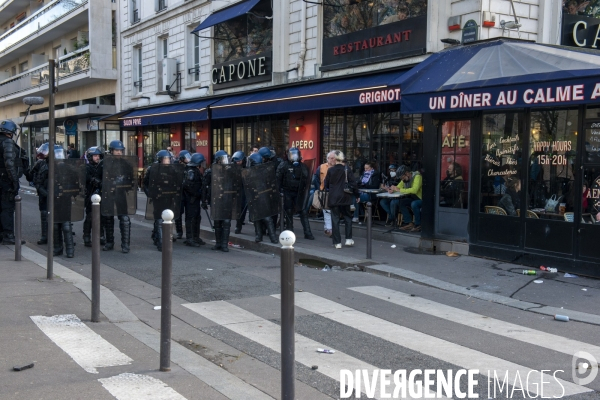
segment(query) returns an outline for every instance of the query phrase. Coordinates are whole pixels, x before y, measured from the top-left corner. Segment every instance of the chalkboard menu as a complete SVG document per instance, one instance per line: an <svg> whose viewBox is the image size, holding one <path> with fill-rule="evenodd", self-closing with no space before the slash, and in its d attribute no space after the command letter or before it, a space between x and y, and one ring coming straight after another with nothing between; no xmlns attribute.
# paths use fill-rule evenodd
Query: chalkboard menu
<svg viewBox="0 0 600 400"><path fill-rule="evenodd" d="M600 122L588 122L585 127L585 154L584 163L600 163Z"/></svg>

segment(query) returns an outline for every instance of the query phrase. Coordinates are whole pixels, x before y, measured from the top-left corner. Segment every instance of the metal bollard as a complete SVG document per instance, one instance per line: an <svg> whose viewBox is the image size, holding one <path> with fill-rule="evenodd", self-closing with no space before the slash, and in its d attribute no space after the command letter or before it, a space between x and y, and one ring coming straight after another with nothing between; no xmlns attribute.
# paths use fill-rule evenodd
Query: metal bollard
<svg viewBox="0 0 600 400"><path fill-rule="evenodd" d="M284 203L284 197L283 193L280 193L280 205L281 209L280 214L280 232L283 232L284 230L285 225L284 220L285 216Z"/></svg>
<svg viewBox="0 0 600 400"><path fill-rule="evenodd" d="M161 294L161 323L160 346L160 371L170 371L171 329L171 296L172 274L172 259L173 243L170 236L172 231L172 221L175 213L168 209L163 211L162 216L163 221L162 232L163 236L162 247L162 271Z"/></svg>
<svg viewBox="0 0 600 400"><path fill-rule="evenodd" d="M281 374L282 400L294 400L295 396L295 332L294 275L294 245L296 238L294 233L286 230L281 233L279 237L280 244L282 245L281 256L281 354L282 358L281 363Z"/></svg>
<svg viewBox="0 0 600 400"><path fill-rule="evenodd" d="M100 306L100 242L101 230L100 207L101 196L95 194L91 196L92 206L92 277L91 281L92 286L91 311L91 322L99 322Z"/></svg>
<svg viewBox="0 0 600 400"><path fill-rule="evenodd" d="M366 242L367 240L366 249L366 259L371 259L372 257L372 242L371 244L372 236L372 204L371 202L367 202L366 208L367 218L367 223Z"/></svg>
<svg viewBox="0 0 600 400"><path fill-rule="evenodd" d="M22 222L22 205L21 201L22 199L20 195L16 195L15 198L15 225L14 223L15 231L15 261L21 261L21 250L22 242L21 244Z"/></svg>

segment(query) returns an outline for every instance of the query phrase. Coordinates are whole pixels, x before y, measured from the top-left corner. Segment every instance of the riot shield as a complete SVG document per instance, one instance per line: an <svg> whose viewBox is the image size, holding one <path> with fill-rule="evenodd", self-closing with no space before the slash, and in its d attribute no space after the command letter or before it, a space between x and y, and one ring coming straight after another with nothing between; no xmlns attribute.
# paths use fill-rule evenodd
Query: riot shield
<svg viewBox="0 0 600 400"><path fill-rule="evenodd" d="M308 169L308 176L307 181L303 184L305 185L299 189L303 191L299 195L298 200L296 203L296 211L299 212L306 208L307 203L309 199L309 194L311 186L312 179L315 169L315 165L316 161L314 158L309 160L303 160L302 162Z"/></svg>
<svg viewBox="0 0 600 400"><path fill-rule="evenodd" d="M102 216L135 215L137 207L137 189L138 185L136 172L138 163L138 156L126 156L106 155L103 161L103 176L102 189L101 212Z"/></svg>
<svg viewBox="0 0 600 400"><path fill-rule="evenodd" d="M85 199L85 179L86 175L84 159L55 159L54 176L54 222L57 223L80 221L84 219Z"/></svg>
<svg viewBox="0 0 600 400"><path fill-rule="evenodd" d="M214 220L224 220L229 219L236 220L240 218L242 206L242 195L241 197L242 183L241 176L242 166L235 164L215 164L211 166L212 171L211 192L211 218Z"/></svg>
<svg viewBox="0 0 600 400"><path fill-rule="evenodd" d="M280 213L280 197L277 189L276 176L276 167L275 163L265 163L243 169L242 176L244 189L246 196L250 221L257 221L276 214Z"/></svg>
<svg viewBox="0 0 600 400"><path fill-rule="evenodd" d="M184 164L157 164L151 166L149 172L149 180L148 195L145 218L149 220L157 220L162 218L162 212L166 209L170 209L177 217L180 212L182 193L182 185L184 177Z"/></svg>

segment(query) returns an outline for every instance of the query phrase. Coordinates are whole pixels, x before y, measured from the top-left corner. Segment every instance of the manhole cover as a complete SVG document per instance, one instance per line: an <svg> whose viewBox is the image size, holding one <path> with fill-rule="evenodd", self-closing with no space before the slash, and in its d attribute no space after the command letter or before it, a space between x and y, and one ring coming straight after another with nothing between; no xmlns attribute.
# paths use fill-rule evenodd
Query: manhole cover
<svg viewBox="0 0 600 400"><path fill-rule="evenodd" d="M447 252L439 251L434 252L426 249L419 248L415 247L406 247L405 246L404 251L412 254L431 255L445 255L446 253Z"/></svg>

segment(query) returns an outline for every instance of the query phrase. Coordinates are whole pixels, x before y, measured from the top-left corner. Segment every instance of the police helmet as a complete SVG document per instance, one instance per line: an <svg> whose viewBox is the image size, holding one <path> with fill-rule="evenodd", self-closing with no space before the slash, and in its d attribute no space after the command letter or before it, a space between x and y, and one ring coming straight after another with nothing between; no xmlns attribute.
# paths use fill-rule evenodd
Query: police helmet
<svg viewBox="0 0 600 400"><path fill-rule="evenodd" d="M258 153L252 153L248 158L248 166L252 166L262 164L263 162L263 157Z"/></svg>
<svg viewBox="0 0 600 400"><path fill-rule="evenodd" d="M55 159L66 159L66 153L63 147L59 145L55 145L54 148L54 155Z"/></svg>
<svg viewBox="0 0 600 400"><path fill-rule="evenodd" d="M227 152L223 150L218 150L214 155L214 162L220 164L229 164L229 157Z"/></svg>
<svg viewBox="0 0 600 400"><path fill-rule="evenodd" d="M172 160L171 153L166 150L160 150L156 155L156 162L163 164L171 164Z"/></svg>
<svg viewBox="0 0 600 400"><path fill-rule="evenodd" d="M120 150L124 151L125 149L125 147L122 141L118 140L112 140L109 145L109 150L111 154L113 151L114 150Z"/></svg>
<svg viewBox="0 0 600 400"><path fill-rule="evenodd" d="M189 163L192 157L192 155L187 150L183 150L181 151L180 152L178 158L181 163L185 164Z"/></svg>
<svg viewBox="0 0 600 400"><path fill-rule="evenodd" d="M89 162L93 162L93 156L95 155L99 155L101 160L102 158L103 160L103 152L101 148L96 146L93 146L88 149L86 153L87 153L87 158Z"/></svg>
<svg viewBox="0 0 600 400"><path fill-rule="evenodd" d="M43 143L37 150L37 157L39 158L43 158L43 159L47 158L49 151L49 143L45 142L47 143Z"/></svg>
<svg viewBox="0 0 600 400"><path fill-rule="evenodd" d="M191 159L187 164L187 166L197 167L202 166L205 164L206 160L203 154L199 153L193 153L195 154L191 155Z"/></svg>
<svg viewBox="0 0 600 400"><path fill-rule="evenodd" d="M259 154L266 160L270 160L273 156L270 149L267 147L263 147L259 149L258 154Z"/></svg>
<svg viewBox="0 0 600 400"><path fill-rule="evenodd" d="M0 122L0 131L1 133L10 134L11 136L15 134L17 130L17 126L13 121L9 120L4 120Z"/></svg>
<svg viewBox="0 0 600 400"><path fill-rule="evenodd" d="M243 161L245 158L246 157L244 152L242 151L236 151L232 156L231 158L232 162L236 163L240 161Z"/></svg>
<svg viewBox="0 0 600 400"><path fill-rule="evenodd" d="M288 150L288 160L293 163L295 164L300 162L302 160L301 153L299 149L295 147L293 147Z"/></svg>

